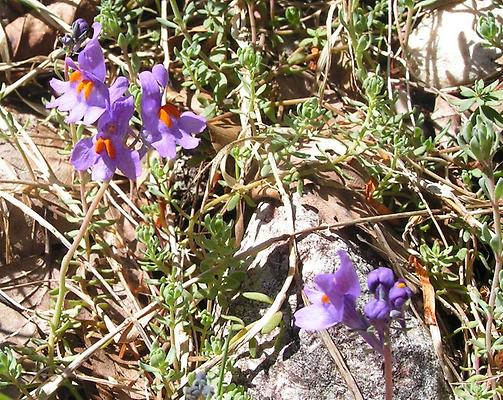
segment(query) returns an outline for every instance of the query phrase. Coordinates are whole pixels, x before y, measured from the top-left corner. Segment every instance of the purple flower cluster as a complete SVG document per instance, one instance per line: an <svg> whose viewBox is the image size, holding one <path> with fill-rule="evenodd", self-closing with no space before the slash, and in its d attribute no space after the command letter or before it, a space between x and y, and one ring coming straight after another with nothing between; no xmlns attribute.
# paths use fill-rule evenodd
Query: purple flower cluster
<svg viewBox="0 0 503 400"><path fill-rule="evenodd" d="M364 306L364 316L357 310L356 301L360 294L360 287L358 278L353 265L346 252L339 250L340 266L334 274L319 274L314 279L315 288L304 287L304 292L312 304L295 312L295 325L306 330L315 331L326 329L337 324L342 323L352 329L357 330L360 334L373 348L382 353L384 332L389 326L391 319L398 318L403 319L403 310L406 303L412 296L412 291L406 285L403 279L395 280L394 275L391 269L382 267L371 272L368 276L368 288L376 297ZM367 330L371 324L376 328L379 338Z"/></svg>
<svg viewBox="0 0 503 400"><path fill-rule="evenodd" d="M69 112L65 122L72 123L81 122L86 125L96 124L97 134L92 137L82 139L75 144L70 160L77 171L91 170L93 180L109 180L118 168L129 179L136 179L141 173L141 153L128 145L132 130L129 124L135 110L134 97L125 94L129 87L129 81L124 77L118 77L110 87L105 84L106 70L104 54L98 40L101 29L99 22L92 25L93 36L78 55L76 64L69 56L65 60L65 68L71 69L66 81L51 79L50 86L61 95L55 100L47 104L46 108L56 108L60 111ZM177 144L186 149L194 149L198 144L200 139L193 136L202 132L206 127L206 119L191 112L181 112L171 104L162 104L163 94L168 82L168 71L161 65L155 65L151 71L142 72L139 77L142 91L141 106L141 114L143 125L141 138L144 146L155 148L162 157L175 158ZM85 38L87 27L84 21L77 20L73 25L74 35L80 39Z"/></svg>

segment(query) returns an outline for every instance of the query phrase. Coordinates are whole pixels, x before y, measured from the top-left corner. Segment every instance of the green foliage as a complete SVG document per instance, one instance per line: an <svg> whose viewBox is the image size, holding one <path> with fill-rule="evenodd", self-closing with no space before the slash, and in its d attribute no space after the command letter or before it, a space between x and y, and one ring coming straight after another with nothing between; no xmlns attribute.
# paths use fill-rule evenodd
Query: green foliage
<svg viewBox="0 0 503 400"><path fill-rule="evenodd" d="M498 21L492 12L490 12L486 15L482 15L478 20L476 29L479 36L485 39L485 45L488 47L494 47L501 48L501 44L503 37L503 27Z"/></svg>
<svg viewBox="0 0 503 400"><path fill-rule="evenodd" d="M11 385L17 383L23 371L22 366L18 362L11 348L7 347L2 348L4 349L0 349L0 388Z"/></svg>

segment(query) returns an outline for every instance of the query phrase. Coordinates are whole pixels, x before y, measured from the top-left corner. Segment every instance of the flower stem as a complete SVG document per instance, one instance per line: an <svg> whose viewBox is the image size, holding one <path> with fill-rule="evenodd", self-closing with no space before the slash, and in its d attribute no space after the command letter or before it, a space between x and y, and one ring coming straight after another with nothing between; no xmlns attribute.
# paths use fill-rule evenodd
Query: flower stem
<svg viewBox="0 0 503 400"><path fill-rule="evenodd" d="M391 347L389 332L385 332L384 353L384 363L385 385L385 400L392 400L393 396L393 378L392 373L393 365Z"/></svg>
<svg viewBox="0 0 503 400"><path fill-rule="evenodd" d="M492 333L492 327L494 320L494 308L496 304L497 292L498 294L500 283L500 275L503 265L503 254L493 249L495 258L495 266L487 310L487 317L485 329L485 343L487 351L488 365L488 375L489 377L493 376L492 365L493 361L492 352L492 342L493 338ZM503 240L502 236L501 217L498 201L495 194L495 182L493 170L490 168L486 168L486 183L489 194L491 204L493 211L493 217L495 234L499 244ZM496 389L496 381L494 378L491 382L492 389Z"/></svg>
<svg viewBox="0 0 503 400"><path fill-rule="evenodd" d="M232 330L231 326L229 326L228 334L224 345L222 362L219 377L217 389L217 395L219 400L222 399L223 393L223 383L225 375L226 365L228 354L229 346L233 331Z"/></svg>
<svg viewBox="0 0 503 400"><path fill-rule="evenodd" d="M57 299L54 311L48 342L48 353L49 363L52 363L54 356L56 337L56 333L60 327L62 310L66 292L66 275L68 271L70 263L84 236L91 221L93 214L105 193L109 185L109 181L105 181L98 191L85 216L82 224L71 246L63 259L61 264Z"/></svg>

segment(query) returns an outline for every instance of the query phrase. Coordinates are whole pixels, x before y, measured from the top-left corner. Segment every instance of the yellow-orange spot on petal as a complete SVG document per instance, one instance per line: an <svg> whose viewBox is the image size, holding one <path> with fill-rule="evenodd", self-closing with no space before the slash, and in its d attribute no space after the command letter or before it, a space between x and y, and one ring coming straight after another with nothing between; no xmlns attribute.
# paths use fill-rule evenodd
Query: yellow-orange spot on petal
<svg viewBox="0 0 503 400"><path fill-rule="evenodd" d="M105 146L107 153L111 159L114 159L116 155L115 147L114 146L112 142L112 140L107 138L108 139L104 139Z"/></svg>
<svg viewBox="0 0 503 400"><path fill-rule="evenodd" d="M172 125L172 121L173 117L178 118L179 118L181 114L179 110L174 106L170 104L165 104L167 105L162 106L159 111L159 118L167 127L171 127Z"/></svg>
<svg viewBox="0 0 503 400"><path fill-rule="evenodd" d="M323 294L321 298L322 303L326 304L330 303L330 301L329 297L325 294Z"/></svg>
<svg viewBox="0 0 503 400"><path fill-rule="evenodd" d="M95 152L97 153L101 153L104 149L105 151L105 143L103 139L102 138L98 138L95 144Z"/></svg>
<svg viewBox="0 0 503 400"><path fill-rule="evenodd" d="M399 282L395 285L399 288L405 288L406 286L407 285L403 282Z"/></svg>
<svg viewBox="0 0 503 400"><path fill-rule="evenodd" d="M79 94L84 88L86 84L86 81L84 80L82 81L78 84L78 85L76 89Z"/></svg>
<svg viewBox="0 0 503 400"><path fill-rule="evenodd" d="M86 82L86 83L84 87L84 96L87 101L91 93L94 86L95 85L91 82L93 81L83 81Z"/></svg>
<svg viewBox="0 0 503 400"><path fill-rule="evenodd" d="M69 82L74 83L74 82L78 82L82 80L82 74L81 72L77 70L70 74L69 78Z"/></svg>
<svg viewBox="0 0 503 400"><path fill-rule="evenodd" d="M104 151L105 151L112 160L116 157L116 151L114 146L112 140L108 138L104 139L100 137L101 138L98 138L95 144L95 149L96 153L100 153Z"/></svg>
<svg viewBox="0 0 503 400"><path fill-rule="evenodd" d="M87 101L88 99L94 86L93 82L89 80L82 80L78 85L76 89L77 91L77 93L84 92L84 96Z"/></svg>

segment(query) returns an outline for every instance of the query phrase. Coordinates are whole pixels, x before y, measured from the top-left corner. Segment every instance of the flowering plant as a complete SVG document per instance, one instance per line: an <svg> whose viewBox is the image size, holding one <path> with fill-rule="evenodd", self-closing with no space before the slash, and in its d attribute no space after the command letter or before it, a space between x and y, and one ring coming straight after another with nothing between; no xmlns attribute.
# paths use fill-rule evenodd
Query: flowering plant
<svg viewBox="0 0 503 400"><path fill-rule="evenodd" d="M52 79L50 85L61 96L46 105L47 108L56 108L60 111L69 113L66 118L66 122L88 125L96 124L97 132L93 137L83 138L76 143L72 152L71 161L76 170L81 171L91 169L92 179L108 181L118 168L129 179L135 179L141 175L141 155L146 153L145 149L154 148L162 157L175 158L177 144L186 149L194 149L199 143L199 138L192 136L202 132L206 127L206 119L189 111L182 112L173 104L163 104L163 94L169 82L168 72L163 65L155 65L152 70L140 73L139 78L142 91L140 114L143 122L140 135L134 135L130 123L135 111L134 100L131 95L125 95L129 87L129 81L124 77L118 77L110 88L106 84L106 68L103 50L98 40L101 30L100 23L94 23L92 37L78 54L76 64L69 56L65 60L65 80ZM86 37L88 28L87 23L78 19L72 26L72 35L65 36L64 41L71 52L78 51ZM140 151L136 150L133 145L139 141L143 142Z"/></svg>
<svg viewBox="0 0 503 400"><path fill-rule="evenodd" d="M386 376L387 398L389 398L391 379L391 362L389 342L389 329L391 320L396 319L405 327L404 316L404 309L412 294L411 289L407 287L403 279L395 280L392 269L381 267L369 273L367 279L368 289L376 296L364 306L364 315L357 309L356 300L360 294L360 284L354 267L346 252L339 250L340 268L334 273L316 275L314 279L315 288L305 287L304 291L311 304L297 311L294 315L296 326L311 331L318 331L341 323L356 331L379 353L384 355L387 372ZM374 326L377 336L369 330L370 326Z"/></svg>

